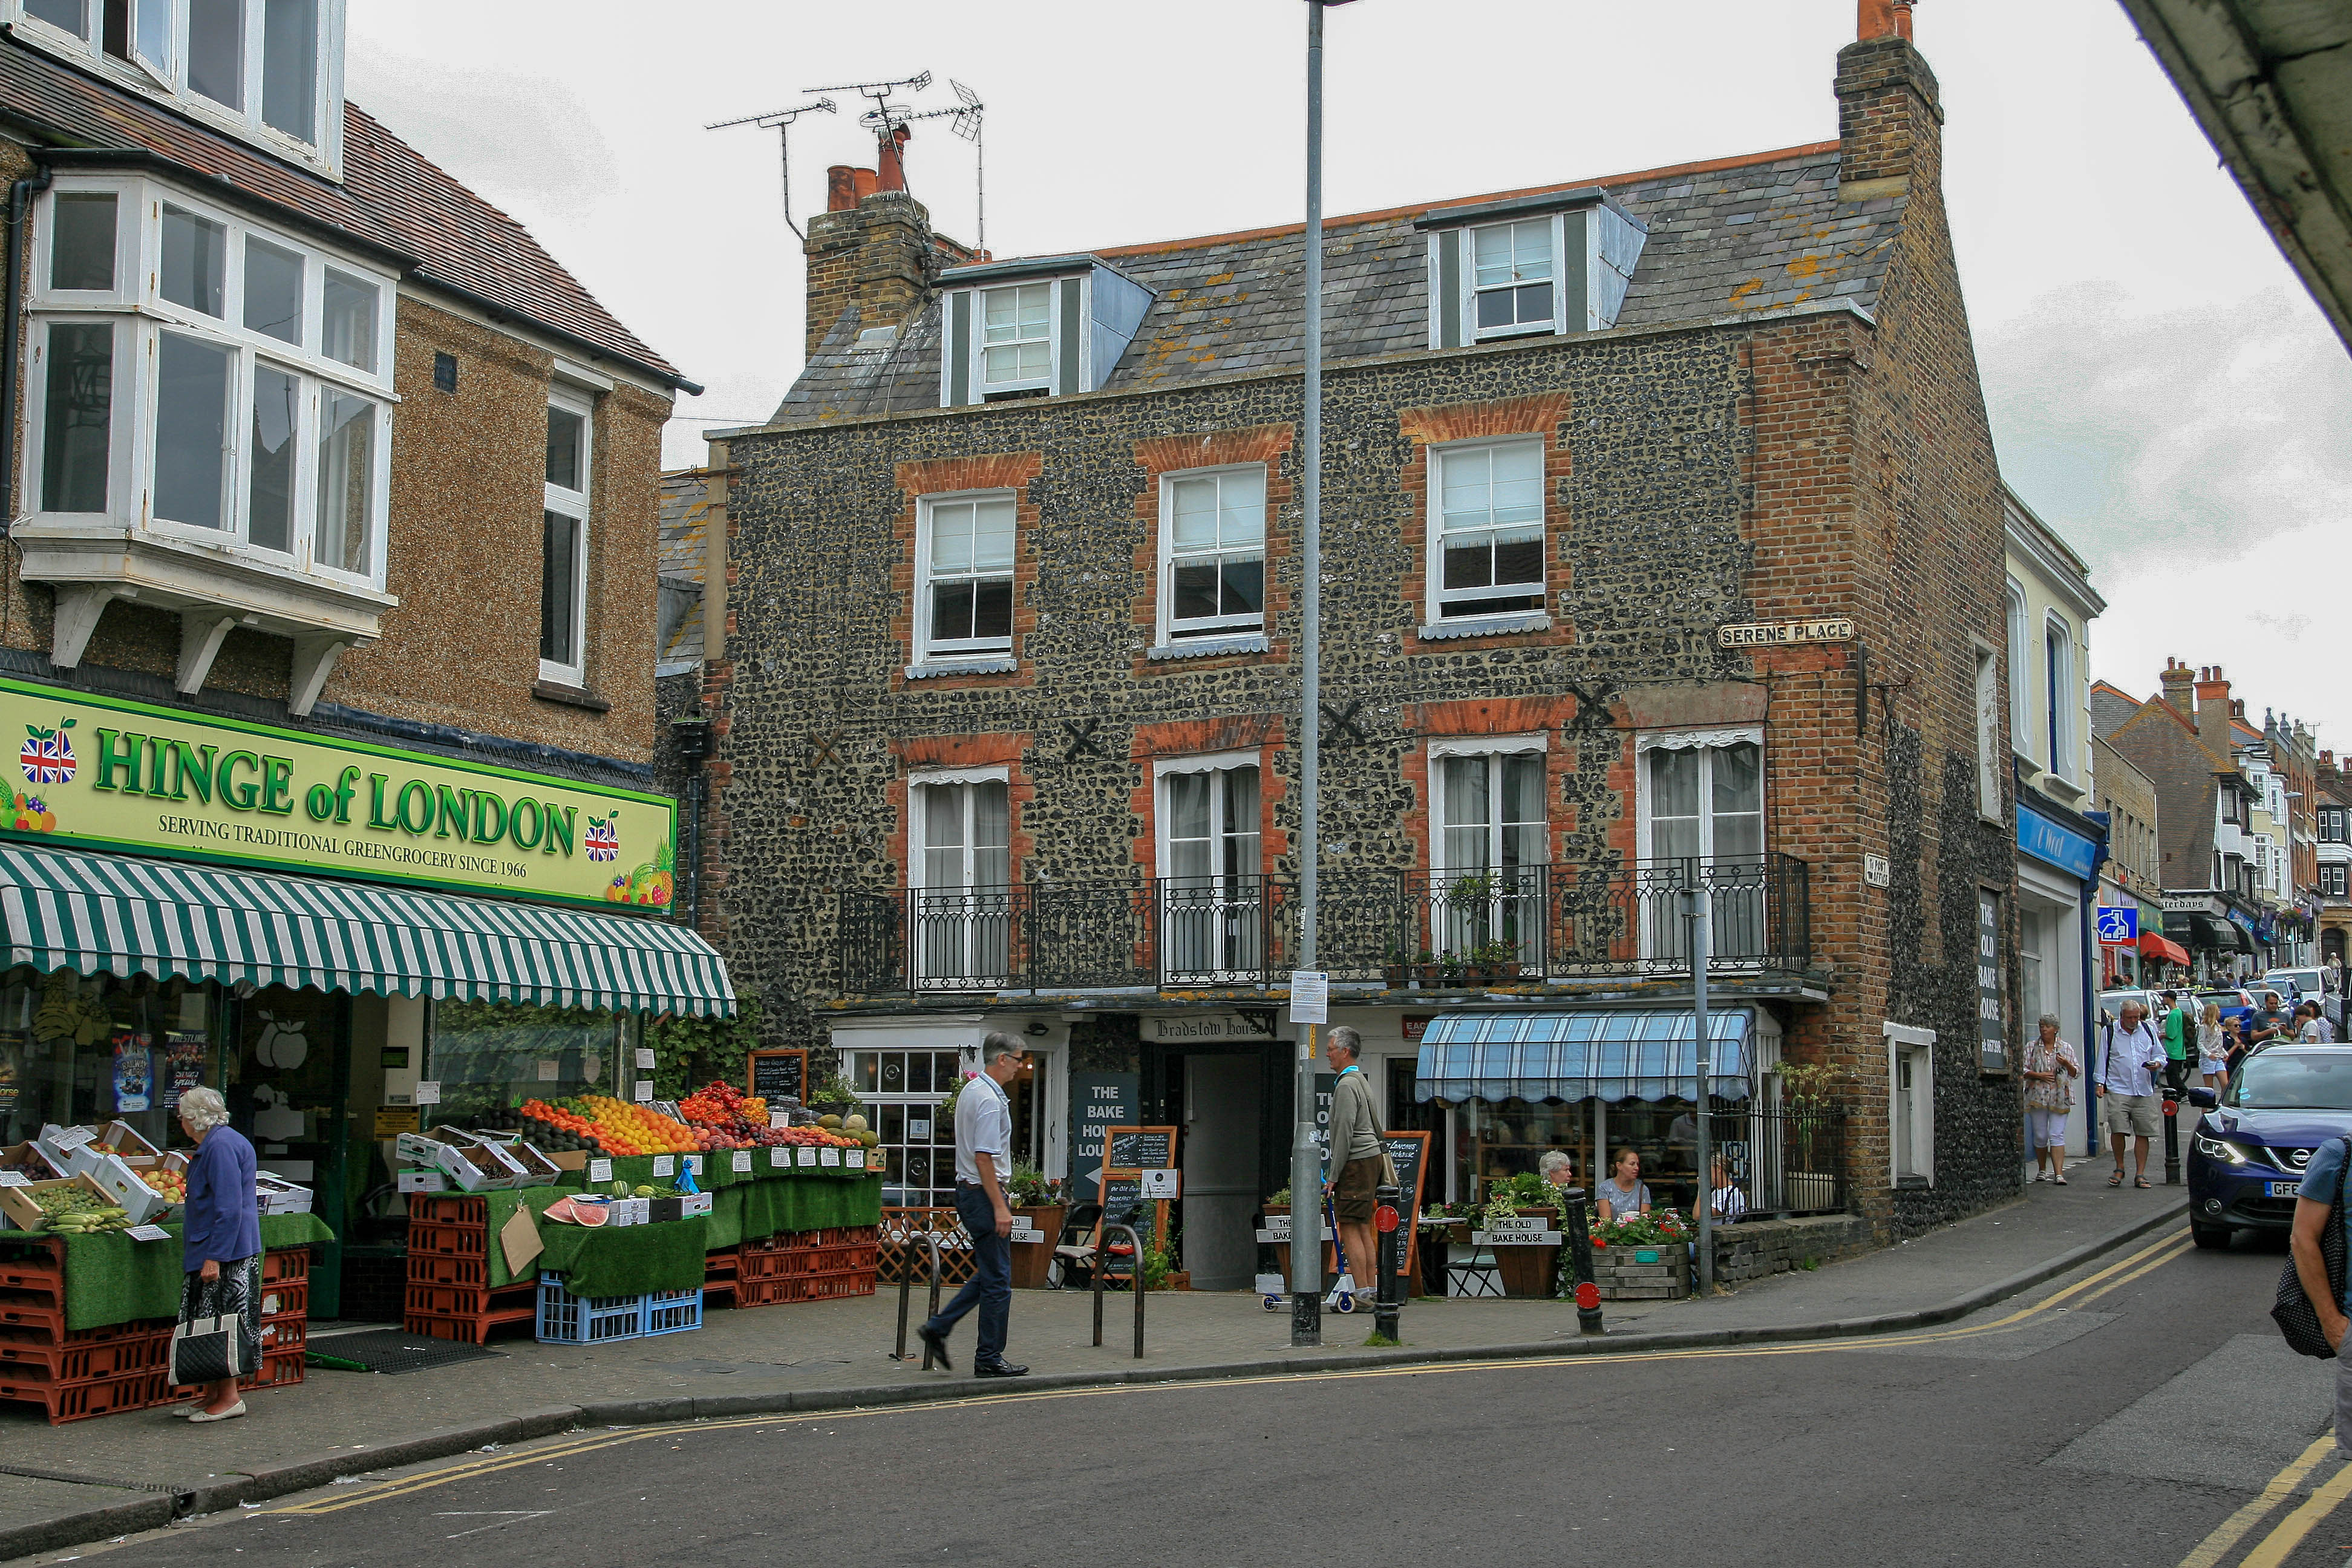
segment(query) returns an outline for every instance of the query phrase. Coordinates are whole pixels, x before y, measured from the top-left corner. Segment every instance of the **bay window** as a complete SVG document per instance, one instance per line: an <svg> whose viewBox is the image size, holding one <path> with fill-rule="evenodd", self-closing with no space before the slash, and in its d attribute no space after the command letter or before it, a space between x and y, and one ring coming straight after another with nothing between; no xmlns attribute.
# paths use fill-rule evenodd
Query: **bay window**
<svg viewBox="0 0 2352 1568"><path fill-rule="evenodd" d="M315 677L342 646L373 637L383 608L384 515L389 478L393 278L139 176L62 176L37 207L27 389L28 516L19 527L27 579L49 582L79 607L59 617L52 658L70 668L105 603L114 596L296 637ZM183 690L198 689L209 658L183 665Z"/></svg>
<svg viewBox="0 0 2352 1568"><path fill-rule="evenodd" d="M30 23L14 29L16 39L68 59L113 83L166 100L178 111L331 174L341 146L339 47L343 8L341 0L0 0L0 21ZM321 103L334 106L335 113L321 115Z"/></svg>
<svg viewBox="0 0 2352 1568"><path fill-rule="evenodd" d="M1545 493L1543 442L1540 437L1438 448L1433 451L1428 609L1432 620L1542 613L1545 605L1544 573Z"/></svg>

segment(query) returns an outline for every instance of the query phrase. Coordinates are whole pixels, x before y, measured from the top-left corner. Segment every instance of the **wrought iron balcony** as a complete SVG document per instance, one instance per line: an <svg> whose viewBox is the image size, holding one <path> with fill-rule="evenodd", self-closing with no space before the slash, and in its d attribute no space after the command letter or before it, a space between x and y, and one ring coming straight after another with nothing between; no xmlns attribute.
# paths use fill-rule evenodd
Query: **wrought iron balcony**
<svg viewBox="0 0 2352 1568"><path fill-rule="evenodd" d="M1318 961L1339 983L1377 983L1390 989L1448 989L1600 977L1684 974L1691 968L1685 893L1701 886L1712 893L1712 968L1728 972L1801 972L1811 966L1809 868L1804 861L1772 855L1458 872L1326 872L1319 889ZM1108 989L1267 989L1297 965L1298 929L1297 886L1290 879L1255 876L1073 884L1042 882L881 894L851 889L841 896L839 937L845 995Z"/></svg>

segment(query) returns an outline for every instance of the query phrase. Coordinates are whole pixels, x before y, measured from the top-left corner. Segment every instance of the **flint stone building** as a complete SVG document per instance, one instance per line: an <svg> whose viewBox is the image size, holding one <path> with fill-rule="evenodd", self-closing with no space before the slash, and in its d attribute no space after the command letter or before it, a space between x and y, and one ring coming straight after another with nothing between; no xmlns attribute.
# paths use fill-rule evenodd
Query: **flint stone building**
<svg viewBox="0 0 2352 1568"><path fill-rule="evenodd" d="M1837 59L1835 142L1332 220L1327 233L1320 963L1394 1125L1430 1132L1425 1198L1457 1197L1562 1147L1588 1179L1602 1149L1636 1147L1660 1198L1694 1183L1686 889L1713 893L1716 1122L1759 1211L1855 1210L1890 1239L2009 1197L2020 1183L2011 952L2015 847L2006 717L2002 502L1939 184L1941 116L1935 77L1892 16ZM704 690L715 736L700 922L789 1041L824 1047L879 1115L897 1203L947 1204L953 1051L995 1026L1034 1047L1013 1100L1025 1158L1088 1181L1109 1121L1181 1127L1185 1258L1196 1286L1249 1282L1251 1215L1286 1178L1293 1098L1287 974L1298 959L1300 227L1009 261L979 258L932 234L884 148L880 172L835 170L832 210L812 220L809 363L769 425L717 435L705 485ZM1828 1101L1841 1120L1779 1121L1799 1100Z"/></svg>

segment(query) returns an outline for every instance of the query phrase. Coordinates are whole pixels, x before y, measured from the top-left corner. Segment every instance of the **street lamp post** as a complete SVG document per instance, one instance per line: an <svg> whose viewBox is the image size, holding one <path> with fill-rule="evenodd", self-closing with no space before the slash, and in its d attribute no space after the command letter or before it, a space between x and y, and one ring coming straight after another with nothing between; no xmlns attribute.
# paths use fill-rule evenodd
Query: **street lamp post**
<svg viewBox="0 0 2352 1568"><path fill-rule="evenodd" d="M1304 324L1301 710L1300 970L1317 970L1319 758L1319 702L1322 282L1322 43L1325 9L1349 0L1307 0L1307 208L1304 258ZM1306 1348L1320 1344L1321 1159L1315 1140L1315 1027L1309 1023L1299 1037L1296 1071L1291 1220L1292 1344Z"/></svg>

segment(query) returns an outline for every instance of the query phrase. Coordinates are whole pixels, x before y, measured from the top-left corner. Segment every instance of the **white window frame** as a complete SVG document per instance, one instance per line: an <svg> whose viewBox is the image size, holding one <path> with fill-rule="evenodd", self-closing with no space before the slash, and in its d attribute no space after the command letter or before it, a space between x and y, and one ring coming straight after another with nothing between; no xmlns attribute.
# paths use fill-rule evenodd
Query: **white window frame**
<svg viewBox="0 0 2352 1568"><path fill-rule="evenodd" d="M1907 1179L1922 1179L1931 1190L1936 1182L1934 1047L1937 1041L1937 1030L1886 1022L1882 1025L1888 1055L1889 1188L1902 1186ZM1915 1090L1911 1107L1910 1135L1919 1169L1906 1173L1901 1167L1901 1143L1895 1124L1901 1111L1900 1068L1907 1057L1913 1064Z"/></svg>
<svg viewBox="0 0 2352 1568"><path fill-rule="evenodd" d="M1158 621L1156 641L1160 646L1177 646L1195 640L1262 632L1265 627L1265 605L1268 571L1265 492L1269 473L1265 464L1244 464L1164 472L1160 479L1158 538ZM1230 477L1255 474L1259 488L1257 560L1261 567L1260 610L1255 615L1199 617L1178 624L1174 615L1174 572L1178 563L1174 540L1175 498L1180 482L1213 480L1219 486L1219 510L1222 516L1224 483ZM1221 548L1184 557L1187 562L1206 558L1222 563L1228 557L1240 558L1244 552Z"/></svg>
<svg viewBox="0 0 2352 1568"><path fill-rule="evenodd" d="M2035 759L2031 741L2034 731L2030 697L2034 688L2031 650L2026 640L2029 613L2024 589L2013 577L2007 582L2006 612L2006 635L2009 668L2009 715L2011 752L2031 763Z"/></svg>
<svg viewBox="0 0 2352 1568"><path fill-rule="evenodd" d="M117 87L168 104L173 111L252 143L271 154L339 180L343 140L343 62L346 0L317 0L318 26L312 89L314 138L306 141L268 124L263 118L263 63L267 0L244 0L242 109L231 108L200 93L188 84L190 0L135 0L132 20L132 48L137 56L138 7L160 3L169 9L169 59L125 61L105 52L102 42L104 0L86 0L83 32L78 35L32 14L25 0L0 0L0 22L10 26L13 37L70 62Z"/></svg>
<svg viewBox="0 0 2352 1568"><path fill-rule="evenodd" d="M2070 624L2054 611L2046 613L2042 628L2043 678L2038 686L2051 710L2045 716L2044 735L2053 753L2048 770L2064 781L2074 782L2082 771L2074 713L2080 701L2075 692L2074 637ZM2051 659L2053 637L2063 654L2063 659Z"/></svg>
<svg viewBox="0 0 2352 1568"><path fill-rule="evenodd" d="M1446 759L1479 756L1544 755L1549 752L1549 732L1524 735L1434 738L1428 744L1430 795L1430 843L1427 847L1432 872L1440 877L1468 873L1480 868L1451 866L1445 853L1445 798L1444 770L1438 765ZM1498 810L1490 812L1488 848L1493 857L1489 868L1501 865L1499 837L1502 827ZM1545 864L1551 852L1549 777L1544 794ZM1498 805L1499 773L1489 772L1490 807Z"/></svg>
<svg viewBox="0 0 2352 1568"><path fill-rule="evenodd" d="M1563 284L1565 245L1564 214L1559 212L1529 217L1501 219L1492 223L1469 226L1463 230L1461 264L1463 296L1457 306L1464 313L1465 342L1475 342L1533 335L1556 335L1564 330L1565 291ZM1524 226L1543 227L1550 253L1550 279L1553 310L1549 319L1483 329L1478 324L1477 301L1482 291L1476 281L1476 247L1479 234L1501 230L1513 230Z"/></svg>
<svg viewBox="0 0 2352 1568"><path fill-rule="evenodd" d="M278 576L383 588L393 424L397 279L373 263L249 220L230 209L152 179L121 176L59 176L36 209L26 381L26 487L31 524L86 525L90 513L48 512L41 481L47 436L45 322L108 321L115 325L115 378L110 400L108 519L168 539L216 550ZM159 335L169 331L229 352L232 359L223 528L210 528L156 518L152 507ZM367 570L352 574L315 558L322 399L337 393L361 396L374 405ZM296 436L295 517L288 552L253 544L247 538L252 473L250 434L257 363L293 374L300 385ZM57 195L86 192L117 195L116 288L107 291L48 288ZM224 315L217 318L166 300L161 293L162 213L166 205L225 226ZM295 345L243 325L246 241L255 237L303 258L303 342ZM324 280L329 267L355 277L376 289L375 368L371 372L328 358L321 351Z"/></svg>
<svg viewBox="0 0 2352 1568"><path fill-rule="evenodd" d="M1635 794L1638 860L1646 863L1655 858L1653 844L1653 818L1647 770L1649 754L1661 750L1717 751L1745 744L1756 745L1759 753L1759 797L1761 835L1769 854L1770 813L1769 797L1769 773L1765 754L1765 731L1761 726L1753 725L1676 731L1639 731L1636 741ZM1702 855L1703 861L1713 861L1711 789L1702 786L1702 819L1708 842Z"/></svg>
<svg viewBox="0 0 2352 1568"><path fill-rule="evenodd" d="M908 774L908 887L911 889L928 889L928 843L924 833L928 814L919 807L914 792L933 787L993 783L1010 785L1010 764L1001 764L956 769L930 769ZM967 831L964 849L968 869L972 847L970 831L970 806L966 806ZM961 887L993 886L965 881ZM1008 798L1008 832L1010 827L1010 802Z"/></svg>
<svg viewBox="0 0 2352 1568"><path fill-rule="evenodd" d="M1244 749L1169 759L1154 759L1153 766L1155 841L1153 846L1155 876L1162 879L1171 876L1167 780L1175 774L1218 773L1244 767L1259 771L1261 819L1256 830L1260 837L1260 865L1252 875L1264 876L1265 853L1263 818L1266 769L1265 759L1260 751ZM1213 825L1222 824L1223 812L1223 795L1214 796L1212 840L1223 837Z"/></svg>
<svg viewBox="0 0 2352 1568"><path fill-rule="evenodd" d="M991 639L983 646L975 646L983 639L950 639L956 646L935 647L932 641L931 552L933 521L938 507L999 500L1014 506L1013 562L1003 573L1015 596L1012 614L1017 622L1018 565L1021 541L1017 492L1009 489L927 494L919 499L915 545L912 655L917 667L951 667L975 663L992 664L1013 658L1015 632L1010 624L1001 647Z"/></svg>
<svg viewBox="0 0 2352 1568"><path fill-rule="evenodd" d="M573 689L585 688L587 636L588 582L590 574L595 403L593 398L562 386L551 386L548 400L549 410L572 414L582 420L579 457L581 487L575 490L547 480L543 485L543 510L574 521L577 528L572 588L571 620L573 642L570 662L540 657L538 665L540 680Z"/></svg>
<svg viewBox="0 0 2352 1568"><path fill-rule="evenodd" d="M1538 434L1464 441L1429 447L1424 501L1424 612L1429 626L1454 628L1499 622L1516 623L1548 615L1549 597L1549 574L1554 562L1554 543L1550 535L1552 497L1547 467L1548 441ZM1538 453L1540 553L1538 574L1528 596L1536 600L1532 606L1445 616L1444 606L1451 597L1465 602L1477 597L1513 597L1492 584L1486 589L1447 590L1444 587L1445 530L1444 470L1445 463L1471 454L1530 445Z"/></svg>
<svg viewBox="0 0 2352 1568"><path fill-rule="evenodd" d="M971 289L971 395L974 402L983 402L992 395L1038 389L1053 393L1055 369L1060 361L1061 333L1058 279L1017 279L1001 284L977 287ZM1044 375L998 382L989 379L986 356L988 347L986 319L989 296L1028 289L1042 289L1046 299L1046 331L1043 340L1025 338L1013 340L1016 344L1043 341L1047 348Z"/></svg>

